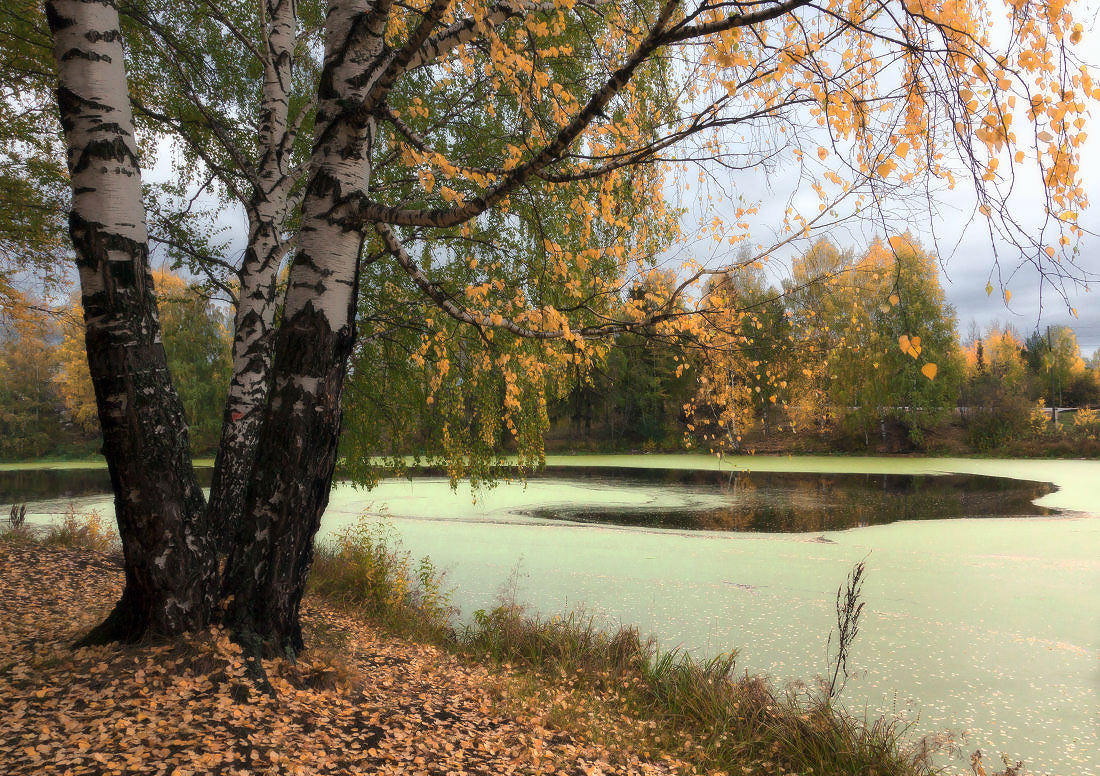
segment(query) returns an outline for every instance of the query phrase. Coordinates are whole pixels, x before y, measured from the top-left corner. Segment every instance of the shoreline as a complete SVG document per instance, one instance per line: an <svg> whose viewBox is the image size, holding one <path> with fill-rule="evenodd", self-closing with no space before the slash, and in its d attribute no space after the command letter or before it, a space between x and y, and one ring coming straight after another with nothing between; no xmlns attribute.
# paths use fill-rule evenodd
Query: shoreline
<svg viewBox="0 0 1100 776"><path fill-rule="evenodd" d="M583 621L518 620L516 612L492 612L489 625L463 640L433 644L428 630L406 635L380 611L371 616L354 600L314 590L305 600L304 616L310 648L295 661L263 660L263 668L278 696L273 697L251 688L240 651L226 632L214 628L169 644L110 645L73 650L69 644L108 610L122 586L118 558L86 549L35 544L9 536L0 540L0 581L10 593L0 603L0 694L14 711L0 720L0 734L11 748L11 776L34 776L52 767L76 774L100 773L109 763L129 773L220 772L351 775L361 773L493 773L662 776L730 772L760 776L807 772L862 776L871 770L884 776L931 776L921 750L901 750L902 727L886 717L864 723L838 709L776 693L759 678L733 676L733 662L697 663L672 653L657 654L631 630L597 637ZM340 570L329 567L319 583L341 581ZM48 589L25 581L50 578Z"/></svg>
<svg viewBox="0 0 1100 776"><path fill-rule="evenodd" d="M702 471L755 471L828 474L832 473L936 475L945 474L970 474L1051 483L1057 490L1035 500L1036 505L1070 512L1089 517L1100 516L1100 492L1093 485L1100 480L1100 460L1083 458L1023 458L947 457L899 455L855 455L839 454L715 456L695 453L667 453L611 454L579 452L546 455L546 466L554 467L606 466L620 468L697 470ZM106 469L106 463L100 459L85 459L76 461L26 461L0 464L0 472L19 471L52 471ZM205 467L213 466L213 459L194 459L194 466Z"/></svg>

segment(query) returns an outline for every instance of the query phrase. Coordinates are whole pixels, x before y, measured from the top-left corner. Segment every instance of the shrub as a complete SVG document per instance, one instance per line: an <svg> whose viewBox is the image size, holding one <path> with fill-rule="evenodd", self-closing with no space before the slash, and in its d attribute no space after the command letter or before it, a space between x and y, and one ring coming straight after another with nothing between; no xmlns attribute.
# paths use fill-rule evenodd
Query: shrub
<svg viewBox="0 0 1100 776"><path fill-rule="evenodd" d="M442 576L427 557L414 564L409 553L401 551L395 528L382 521L370 521L365 512L355 524L347 528L330 541L317 544L309 581L309 592L339 604L350 607L401 632L433 636L448 628L452 610Z"/></svg>
<svg viewBox="0 0 1100 776"><path fill-rule="evenodd" d="M1032 408L1028 417L1028 423L1030 431L1034 436L1039 436L1050 429L1051 425L1050 416L1046 410L1045 405L1045 400L1041 397Z"/></svg>
<svg viewBox="0 0 1100 776"><path fill-rule="evenodd" d="M1074 427L1076 431L1087 436L1093 436L1100 432L1100 412L1090 408L1081 408L1075 413L1074 420Z"/></svg>
<svg viewBox="0 0 1100 776"><path fill-rule="evenodd" d="M1022 396L1002 395L996 403L974 408L970 413L966 422L968 442L977 450L993 450L1023 438L1033 431L1034 410Z"/></svg>
<svg viewBox="0 0 1100 776"><path fill-rule="evenodd" d="M926 751L906 746L902 742L906 729L894 720L883 717L868 725L831 703L826 695L800 694L793 689L778 694L762 676L735 675L734 653L700 661L686 654L673 652L662 655L648 666L637 692L643 711L687 731L701 746L711 764L727 772L776 773L786 772L860 776L871 774L906 776L933 773Z"/></svg>
<svg viewBox="0 0 1100 776"><path fill-rule="evenodd" d="M116 552L120 548L118 536L98 512L94 511L82 515L77 513L75 505L70 503L62 520L48 528L42 540L44 544L56 546L83 548L105 553Z"/></svg>
<svg viewBox="0 0 1100 776"><path fill-rule="evenodd" d="M872 418L868 413L859 411L849 411L839 414L834 430L832 442L840 450L846 452L867 450L877 443L881 441L879 421L877 417Z"/></svg>

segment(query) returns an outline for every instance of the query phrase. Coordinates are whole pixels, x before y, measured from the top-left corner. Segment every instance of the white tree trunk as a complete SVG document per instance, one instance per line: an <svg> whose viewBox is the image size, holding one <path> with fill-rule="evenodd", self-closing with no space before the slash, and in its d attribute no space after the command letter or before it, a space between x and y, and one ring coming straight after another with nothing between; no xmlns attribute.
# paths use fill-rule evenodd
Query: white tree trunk
<svg viewBox="0 0 1100 776"><path fill-rule="evenodd" d="M208 515L219 534L233 534L240 522L246 488L255 459L255 452L269 388L277 297L278 270L286 248L280 230L287 216L289 191L293 182L288 171L288 111L297 20L296 0L266 0L265 55L259 140L262 155L257 168L261 187L254 190L249 209L249 240L239 275L240 284L233 347L233 373L223 416L221 437L213 476Z"/></svg>
<svg viewBox="0 0 1100 776"><path fill-rule="evenodd" d="M363 99L370 84L360 77L381 54L383 25L361 24L374 4L369 0L331 0L327 17L325 64L320 85L309 179L295 258L291 268L283 321L278 334L270 399L262 427L255 465L248 489L244 519L226 565L223 593L231 597L225 622L256 650L296 651L303 647L298 617L305 580L312 557L312 543L329 496L340 429L340 405L347 360L354 342L357 266L362 239L358 230L347 224L347 213L367 193L375 121L345 108Z"/></svg>
<svg viewBox="0 0 1100 776"><path fill-rule="evenodd" d="M54 39L59 78L58 99L73 189L70 231L76 252L86 328L86 344L125 557L126 587L116 610L88 638L93 641L138 638L147 633L170 635L206 625L212 607L217 571L205 522L203 499L191 464L186 421L167 368L150 271L141 184L117 9L111 0L47 0L46 14Z"/></svg>

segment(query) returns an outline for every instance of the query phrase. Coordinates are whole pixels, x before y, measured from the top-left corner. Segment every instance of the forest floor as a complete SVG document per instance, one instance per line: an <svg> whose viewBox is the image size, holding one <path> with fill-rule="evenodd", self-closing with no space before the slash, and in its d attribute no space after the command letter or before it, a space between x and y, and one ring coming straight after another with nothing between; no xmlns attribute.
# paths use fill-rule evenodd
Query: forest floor
<svg viewBox="0 0 1100 776"><path fill-rule="evenodd" d="M298 662L265 661L265 669L277 695L257 693L238 649L221 630L198 634L181 643L71 648L73 641L107 613L122 589L120 560L94 551L1 540L0 545L0 769L7 776L50 774L509 774L659 774L692 770L686 763L655 752L650 759L554 726L555 694L517 691L517 678L506 669L465 660L430 646L394 638L350 614L309 599L303 615L310 647ZM623 717L597 720L606 742L615 729L648 724ZM637 731L622 729L624 739L638 740Z"/></svg>

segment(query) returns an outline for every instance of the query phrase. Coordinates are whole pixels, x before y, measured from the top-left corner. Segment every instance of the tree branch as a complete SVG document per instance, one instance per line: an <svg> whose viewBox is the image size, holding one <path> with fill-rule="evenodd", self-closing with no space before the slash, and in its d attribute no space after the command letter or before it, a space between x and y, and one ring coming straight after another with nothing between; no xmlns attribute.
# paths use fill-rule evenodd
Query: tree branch
<svg viewBox="0 0 1100 776"><path fill-rule="evenodd" d="M489 189L485 195L476 197L455 207L421 211L389 207L367 200L350 217L349 222L364 225L373 221L400 225L445 228L457 225L477 216L505 199L509 194L551 163L558 160L569 146L627 83L641 64L660 46L666 25L680 0L668 0L646 37L627 60L590 99L586 106L558 133L554 140L526 163L515 168L501 182Z"/></svg>
<svg viewBox="0 0 1100 776"><path fill-rule="evenodd" d="M385 97L396 80L407 71L409 62L423 45L449 8L451 0L434 0L424 13L419 25L400 49L390 55L385 63L385 68L377 77L366 97L363 109L369 112Z"/></svg>
<svg viewBox="0 0 1100 776"><path fill-rule="evenodd" d="M735 13L714 22L683 26L679 25L668 32L663 38L661 44L666 45L690 39L703 37L736 28L771 20L787 14L799 8L810 4L812 0L787 0L787 1L749 14Z"/></svg>

